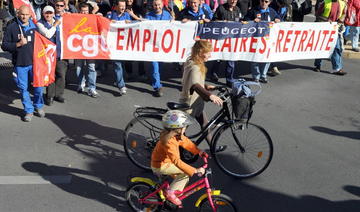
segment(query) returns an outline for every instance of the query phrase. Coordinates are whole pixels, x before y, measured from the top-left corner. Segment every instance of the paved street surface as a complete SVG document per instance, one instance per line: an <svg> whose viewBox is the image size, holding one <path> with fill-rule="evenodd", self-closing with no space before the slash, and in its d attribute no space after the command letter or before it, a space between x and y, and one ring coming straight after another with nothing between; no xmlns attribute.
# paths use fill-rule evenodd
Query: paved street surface
<svg viewBox="0 0 360 212"><path fill-rule="evenodd" d="M129 211L124 199L124 192L128 184L128 178L135 175L146 176L125 157L122 146L122 134L127 123L132 117L135 105L143 105L165 107L166 102L171 100L176 101L179 93L181 73L174 70L169 67L163 71L164 78L165 94L162 98L156 98L151 95L151 88L149 84L137 82L128 82L128 95L120 97L117 89L113 85L113 73L109 69L105 77L98 79L98 90L101 96L96 99L76 92L74 72L69 72L68 84L65 94L67 100L66 104L56 103L50 107L44 107L47 113L45 118L34 117L31 123L21 122L22 107L17 90L11 78L11 71L5 67L1 68L0 75L0 191L0 212L90 212ZM359 98L360 88L360 61L346 59L344 69L350 73L343 77L329 74L325 72L316 73L311 70L313 61L295 61L278 63L282 75L270 79L270 83L263 86L263 92L258 96L252 121L266 128L273 140L275 151L271 164L263 174L252 179L239 181L225 175L214 166L213 184L234 199L240 211L256 211L293 212L322 211L353 212L360 211L360 102ZM194 198L185 202L186 207L181 211L193 211ZM218 108L208 103L206 109L210 115L215 113ZM240 61L239 66L242 74L248 71L248 64ZM331 66L328 60L322 69L329 70Z"/></svg>

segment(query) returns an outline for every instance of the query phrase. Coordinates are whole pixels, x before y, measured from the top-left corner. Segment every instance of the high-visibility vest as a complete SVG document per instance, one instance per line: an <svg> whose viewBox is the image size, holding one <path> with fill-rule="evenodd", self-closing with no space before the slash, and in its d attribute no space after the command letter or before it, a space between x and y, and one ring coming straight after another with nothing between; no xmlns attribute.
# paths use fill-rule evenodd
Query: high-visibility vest
<svg viewBox="0 0 360 212"><path fill-rule="evenodd" d="M331 10L332 6L332 0L325 0L324 3L324 10L322 14L320 15L323 17L328 18L330 15ZM346 6L346 2L342 0L338 0L338 2L340 6L340 13L339 17L336 18L339 19L341 17Z"/></svg>

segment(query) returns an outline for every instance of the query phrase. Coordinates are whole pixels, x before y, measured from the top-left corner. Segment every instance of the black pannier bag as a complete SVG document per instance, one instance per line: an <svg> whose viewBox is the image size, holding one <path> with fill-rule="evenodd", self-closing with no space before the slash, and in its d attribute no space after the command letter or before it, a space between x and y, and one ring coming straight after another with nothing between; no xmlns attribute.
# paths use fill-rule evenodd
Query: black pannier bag
<svg viewBox="0 0 360 212"><path fill-rule="evenodd" d="M248 122L250 119L252 115L253 111L253 107L256 102L255 100L255 96L259 94L261 91L261 87L259 83L257 82L246 81L243 79L238 79L233 83L232 87L231 98L232 106L233 118L242 122Z"/></svg>
<svg viewBox="0 0 360 212"><path fill-rule="evenodd" d="M253 107L256 102L254 97L236 96L232 96L231 101L232 101L232 105L234 117L236 120L240 120L241 122L245 122L249 121L252 115L253 111Z"/></svg>

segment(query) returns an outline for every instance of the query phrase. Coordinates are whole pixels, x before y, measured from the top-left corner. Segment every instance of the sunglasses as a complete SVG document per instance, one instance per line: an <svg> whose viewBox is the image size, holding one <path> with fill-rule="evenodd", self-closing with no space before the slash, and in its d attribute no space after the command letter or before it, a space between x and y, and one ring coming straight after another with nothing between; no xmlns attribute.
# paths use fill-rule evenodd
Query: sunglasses
<svg viewBox="0 0 360 212"><path fill-rule="evenodd" d="M64 7L66 5L61 5L57 4L54 6L59 7Z"/></svg>

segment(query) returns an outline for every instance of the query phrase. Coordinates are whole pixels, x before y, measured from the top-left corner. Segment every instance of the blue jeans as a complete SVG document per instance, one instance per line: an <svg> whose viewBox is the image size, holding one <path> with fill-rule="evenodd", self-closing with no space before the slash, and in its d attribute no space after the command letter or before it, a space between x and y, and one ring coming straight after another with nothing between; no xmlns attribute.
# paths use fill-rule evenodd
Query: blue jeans
<svg viewBox="0 0 360 212"><path fill-rule="evenodd" d="M338 71L342 69L343 68L342 59L342 52L341 43L341 39L339 36L336 44L332 55L331 56L332 69L335 71ZM314 66L320 69L322 64L322 59L315 59Z"/></svg>
<svg viewBox="0 0 360 212"><path fill-rule="evenodd" d="M267 79L267 74L270 64L271 63L262 63L252 62L251 65L251 70L253 78L253 79L258 80L261 78Z"/></svg>
<svg viewBox="0 0 360 212"><path fill-rule="evenodd" d="M78 81L78 86L81 86L85 84L85 81L88 80L88 86L90 90L96 90L96 82L97 74L95 68L95 61L93 60L75 60L76 73ZM85 71L83 70L83 66L86 64L87 67ZM87 72L87 79L85 77L85 72Z"/></svg>
<svg viewBox="0 0 360 212"><path fill-rule="evenodd" d="M154 90L156 90L162 87L162 85L160 81L160 70L159 66L160 66L159 62L152 62L152 70L151 74L152 78L152 82L151 84Z"/></svg>
<svg viewBox="0 0 360 212"><path fill-rule="evenodd" d="M234 81L234 77L233 77L235 70L235 61L223 61L226 63L225 70L225 74L226 82L232 83ZM215 73L215 74L219 75L219 71L221 63L221 61L215 61L214 65L213 65L212 69L209 70L209 74L212 75Z"/></svg>
<svg viewBox="0 0 360 212"><path fill-rule="evenodd" d="M234 81L233 74L234 76L235 66L235 61L226 61L226 69L225 67L226 73L225 71L226 82L228 82L232 83Z"/></svg>
<svg viewBox="0 0 360 212"><path fill-rule="evenodd" d="M350 26L349 26L350 28L349 33L350 39L352 43L352 47L353 49L358 48L359 40L360 31L360 27Z"/></svg>
<svg viewBox="0 0 360 212"><path fill-rule="evenodd" d="M43 87L34 87L34 96L33 101L31 100L30 95L28 88L29 82L32 82L33 78L33 69L32 65L28 66L16 66L15 68L15 72L18 76L14 79L20 91L22 104L23 104L25 113L32 113L34 112L34 108L38 109L42 108L44 104L43 97Z"/></svg>
<svg viewBox="0 0 360 212"><path fill-rule="evenodd" d="M123 71L124 71L122 66L122 62L120 61L115 61L114 63L115 67L114 72L115 72L116 80L116 84L118 88L126 87L125 86L124 78Z"/></svg>

